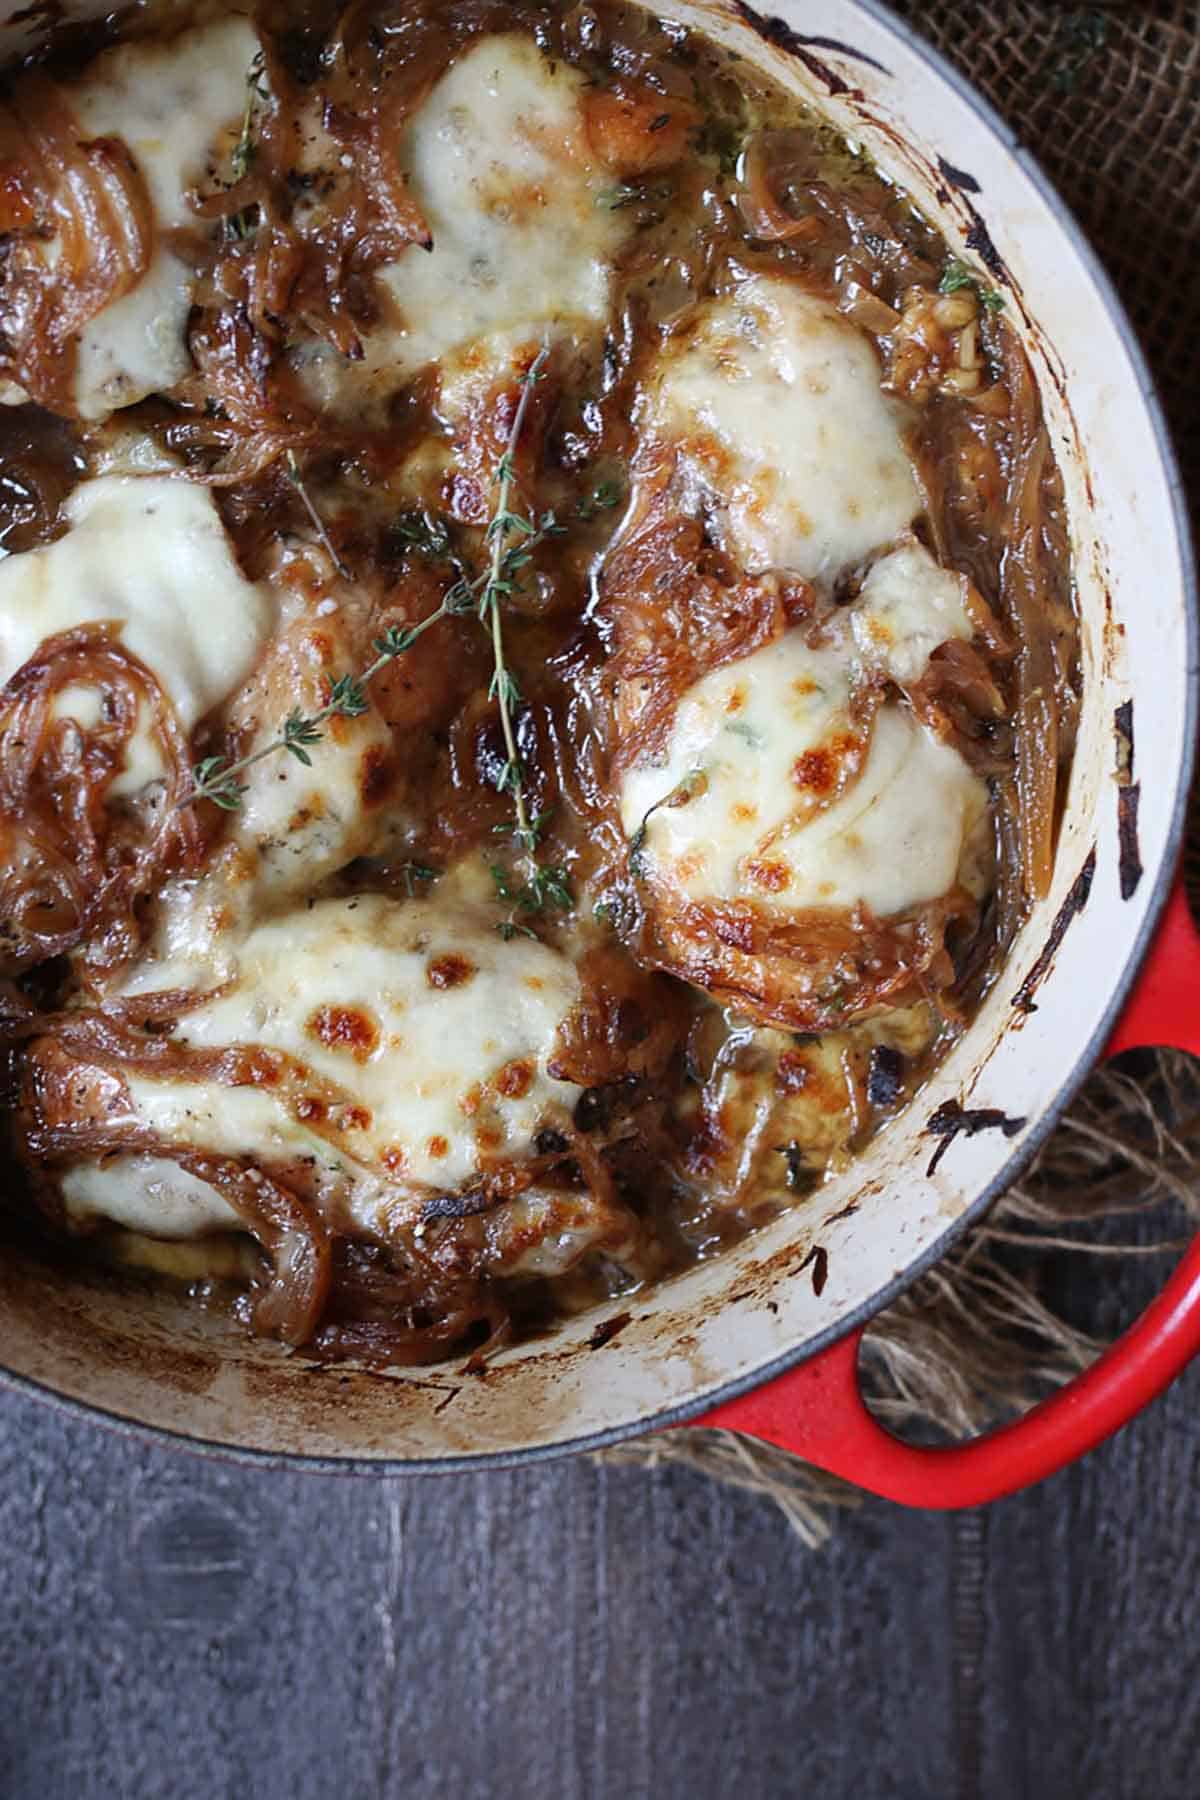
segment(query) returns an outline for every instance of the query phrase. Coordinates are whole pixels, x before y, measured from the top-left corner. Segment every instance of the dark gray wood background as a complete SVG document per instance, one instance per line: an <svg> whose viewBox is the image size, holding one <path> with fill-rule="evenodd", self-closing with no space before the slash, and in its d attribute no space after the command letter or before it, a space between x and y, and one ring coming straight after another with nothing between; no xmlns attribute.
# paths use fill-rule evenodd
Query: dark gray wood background
<svg viewBox="0 0 1200 1800"><path fill-rule="evenodd" d="M591 1800L591 1796L850 1800L1192 1800L1200 1793L1200 1644L1195 1486L1200 1467L1200 1365L1116 1441L1041 1488L987 1510L943 1518L870 1502L843 1517L824 1551L806 1551L772 1505L681 1469L606 1468L581 1460L471 1478L338 1479L259 1472L127 1440L12 1394L0 1394L0 1790L5 1800L206 1800L397 1796L415 1800ZM1076 1314L1109 1328L1151 1293L1164 1262L1093 1260L1065 1272L1065 1299Z"/></svg>
<svg viewBox="0 0 1200 1800"><path fill-rule="evenodd" d="M439 1480L341 1480L259 1473L133 1443L0 1392L0 1800L360 1800L650 1800L1196 1800L1200 1795L1200 1625L1197 1620L1200 1365L1116 1441L1038 1490L984 1511L943 1518L866 1502L820 1554L806 1551L771 1505L686 1472L564 1463L513 1473ZM903 10L954 52L969 25L988 35L977 73L1035 146L1095 234L1169 376L1164 392L1195 467L1194 339L1177 335L1196 217L1177 194L1155 211L1154 196L1191 179L1182 120L1189 79L1181 4L1109 10L1109 47L1070 95L1051 77L1062 50L1039 7L981 10L903 1ZM1134 1313L1163 1271L1157 1262L1101 1261L1062 1274L1063 1297L1079 1320L1107 1330ZM1148 71L1176 109L1153 142L1126 103ZM1133 132L1137 183L1109 139Z"/></svg>

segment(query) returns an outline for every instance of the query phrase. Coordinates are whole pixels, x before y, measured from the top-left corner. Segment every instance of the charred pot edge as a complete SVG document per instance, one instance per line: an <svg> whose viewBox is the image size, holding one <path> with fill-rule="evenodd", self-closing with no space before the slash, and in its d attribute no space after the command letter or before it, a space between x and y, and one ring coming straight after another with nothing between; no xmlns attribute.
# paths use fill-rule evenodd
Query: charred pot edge
<svg viewBox="0 0 1200 1800"><path fill-rule="evenodd" d="M946 182L961 193L969 195L976 195L982 192L981 184L974 176L950 163L947 159L940 155L936 158L938 170Z"/></svg>
<svg viewBox="0 0 1200 1800"><path fill-rule="evenodd" d="M1056 916L1044 946L1012 1000L1011 1005L1024 1014L1030 1014L1037 1010L1033 995L1048 971L1072 921L1085 907L1089 898L1096 868L1096 848L1090 850Z"/></svg>
<svg viewBox="0 0 1200 1800"><path fill-rule="evenodd" d="M761 14L744 0L734 0L734 10L744 23L767 43L797 58L824 86L830 95L861 98L861 92L846 81L808 47L812 45L830 49L836 48L849 56L858 54L826 39L804 37L797 33L782 18ZM873 62L869 57L859 56L859 61Z"/></svg>
<svg viewBox="0 0 1200 1800"><path fill-rule="evenodd" d="M799 1268L798 1273L802 1273L807 1268L812 1267L812 1287L815 1296L819 1298L823 1292L828 1276L829 1254L821 1244L813 1244Z"/></svg>
<svg viewBox="0 0 1200 1800"><path fill-rule="evenodd" d="M970 172L960 169L939 154L936 160L937 171L944 185L937 189L937 197L942 204L949 204L952 189L957 195L969 221L969 227L965 235L965 245L979 256L993 278L1011 288L1014 284L1007 266L997 249L988 227L972 196L982 194L981 184Z"/></svg>
<svg viewBox="0 0 1200 1800"><path fill-rule="evenodd" d="M1011 279L1007 266L997 250L988 228L979 211L970 200L963 199L972 221L964 239L967 248L975 251L996 280L1011 286Z"/></svg>
<svg viewBox="0 0 1200 1800"><path fill-rule="evenodd" d="M1139 839L1140 783L1134 780L1135 747L1132 698L1120 704L1114 711L1114 732L1116 743L1117 812L1119 863L1119 890L1123 900L1129 900L1136 891L1143 873Z"/></svg>
<svg viewBox="0 0 1200 1800"><path fill-rule="evenodd" d="M1143 865L1140 858L1138 817L1140 800L1140 782L1118 788L1119 887L1122 900L1128 901L1135 894L1143 873Z"/></svg>
<svg viewBox="0 0 1200 1800"><path fill-rule="evenodd" d="M811 49L830 51L866 65L890 77L893 71L869 54L839 39L823 35L797 34L797 41Z"/></svg>
<svg viewBox="0 0 1200 1800"><path fill-rule="evenodd" d="M587 1341L587 1348L591 1351L599 1350L614 1339L631 1321L632 1315L627 1311L600 1322L596 1325Z"/></svg>
<svg viewBox="0 0 1200 1800"><path fill-rule="evenodd" d="M957 1099L951 1099L941 1104L930 1116L925 1127L925 1134L940 1138L926 1171L927 1177L932 1177L950 1145L961 1135L972 1137L985 1130L999 1129L1007 1139L1014 1137L1028 1122L1026 1117L1011 1117L998 1108L965 1109Z"/></svg>

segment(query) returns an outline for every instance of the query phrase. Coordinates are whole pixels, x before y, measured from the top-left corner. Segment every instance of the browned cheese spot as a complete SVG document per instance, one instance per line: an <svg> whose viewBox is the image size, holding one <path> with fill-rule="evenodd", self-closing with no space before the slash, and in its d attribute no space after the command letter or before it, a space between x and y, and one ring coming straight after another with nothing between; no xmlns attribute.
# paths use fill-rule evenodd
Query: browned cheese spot
<svg viewBox="0 0 1200 1800"><path fill-rule="evenodd" d="M435 958L428 964L426 973L428 983L433 989L444 990L460 986L468 982L476 972L475 965L466 957L456 952L449 952Z"/></svg>
<svg viewBox="0 0 1200 1800"><path fill-rule="evenodd" d="M534 1063L524 1059L516 1059L506 1064L499 1072L494 1083L497 1093L507 1098L522 1098L528 1093L532 1085L534 1073Z"/></svg>
<svg viewBox="0 0 1200 1800"><path fill-rule="evenodd" d="M379 1044L379 1027L373 1016L361 1008L326 1005L317 1009L308 1020L308 1031L329 1049L348 1052L359 1062L366 1062Z"/></svg>

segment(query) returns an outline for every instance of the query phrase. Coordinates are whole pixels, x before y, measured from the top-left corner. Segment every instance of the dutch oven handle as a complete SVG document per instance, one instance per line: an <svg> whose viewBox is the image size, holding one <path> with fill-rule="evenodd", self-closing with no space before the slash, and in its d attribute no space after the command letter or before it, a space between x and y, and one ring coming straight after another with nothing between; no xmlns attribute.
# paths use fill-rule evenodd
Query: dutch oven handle
<svg viewBox="0 0 1200 1800"><path fill-rule="evenodd" d="M1016 1421L959 1446L928 1448L905 1445L877 1421L864 1404L857 1377L861 1327L788 1373L704 1416L697 1424L744 1432L779 1446L871 1492L914 1507L950 1509L986 1503L1031 1485L1070 1463L1125 1425L1175 1378L1200 1349L1200 1235L1188 1249L1163 1290L1131 1328L1086 1371ZM1200 1054L1200 939L1181 881L1176 884L1138 982L1105 1053L1110 1055L1131 1047L1166 1044Z"/></svg>

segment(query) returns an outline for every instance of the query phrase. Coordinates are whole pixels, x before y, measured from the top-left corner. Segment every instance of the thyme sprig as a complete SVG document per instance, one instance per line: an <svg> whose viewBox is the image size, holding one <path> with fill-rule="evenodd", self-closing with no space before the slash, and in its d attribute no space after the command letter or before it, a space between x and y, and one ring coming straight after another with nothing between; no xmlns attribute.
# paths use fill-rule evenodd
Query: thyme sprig
<svg viewBox="0 0 1200 1800"><path fill-rule="evenodd" d="M576 512L580 519L590 523L600 512L610 510L620 505L624 498L624 489L620 483L612 479L602 481L577 503Z"/></svg>
<svg viewBox="0 0 1200 1800"><path fill-rule="evenodd" d="M263 53L259 51L250 63L246 79L246 98L240 133L231 155L231 186L236 186L246 177L259 150L254 136L256 103L269 99L269 91L262 83L265 66ZM245 239L253 234L259 220L259 208L255 203L226 218L224 222L226 237L235 240Z"/></svg>
<svg viewBox="0 0 1200 1800"><path fill-rule="evenodd" d="M488 695L497 701L506 756L497 784L498 789L512 795L515 818L512 840L529 861L531 881L537 868L535 856L539 833L531 826L525 795L525 769L517 744L514 715L521 698L519 687L507 664L503 640L502 607L521 586L516 576L530 561L533 548L546 537L563 532L552 511L544 513L539 521L514 512L511 504L516 483L515 456L535 386L540 381L550 348L545 342L522 379L521 393L503 454L497 464L493 483L496 495L495 511L486 533L491 558L479 599L479 619L490 632L494 667Z"/></svg>
<svg viewBox="0 0 1200 1800"><path fill-rule="evenodd" d="M510 870L499 864L491 865L491 872L498 900L509 904L509 916L498 924L497 930L506 941L517 935L536 936L521 920L521 914L538 914L549 904L568 912L575 903L567 872L560 865L544 865L532 860L528 880L517 886Z"/></svg>
<svg viewBox="0 0 1200 1800"><path fill-rule="evenodd" d="M246 175L257 154L257 146L254 139L254 117L257 101L268 99L268 91L262 84L265 62L261 49L251 61L246 78L247 92L240 134L231 156L231 166L234 183L240 182Z"/></svg>
<svg viewBox="0 0 1200 1800"><path fill-rule="evenodd" d="M310 496L304 482L296 455L292 450L287 450L285 458L287 476L296 489L320 542L332 561L339 576L344 580L350 580L349 573L339 556L329 536L326 526Z"/></svg>
<svg viewBox="0 0 1200 1800"><path fill-rule="evenodd" d="M192 788L180 805L206 799L231 812L239 809L248 787L242 776L257 763L281 751L310 768L310 750L324 739L324 725L333 717L356 718L368 711L370 681L444 617L475 612L491 640L494 668L488 696L497 700L506 759L496 785L512 797L514 818L494 830L509 837L524 862L523 878L499 864L492 869L498 897L510 905L510 915L497 927L502 936L534 935L520 919L553 906L569 911L574 902L567 874L561 866L540 864L536 856L549 814L531 815L527 806L525 769L517 743L515 713L522 697L505 655L502 618L503 606L520 588L520 573L541 541L564 532L552 511L526 516L512 508L517 485L515 457L533 392L550 352L545 344L524 376L512 424L494 475L495 509L485 535L489 558L483 572L472 577L461 566L437 608L416 626L392 626L374 642L375 659L360 673L342 675L331 681L325 704L312 715L293 710L279 735L240 759L212 755L194 765ZM449 552L449 535L426 516L403 523L399 539L408 547L439 560ZM347 576L306 488L293 452L287 452L287 468L323 545L343 576ZM413 881L434 879L439 871L410 863L403 872L410 893Z"/></svg>
<svg viewBox="0 0 1200 1800"><path fill-rule="evenodd" d="M238 778L251 766L283 750L307 767L313 766L308 750L324 738L323 726L333 717L358 718L370 709L366 688L382 669L404 653L442 618L471 610L481 580L473 583L456 582L447 592L436 610L415 626L393 626L373 642L376 657L361 673L341 675L331 682L327 701L317 712L307 716L295 709L285 722L282 732L257 750L234 762L220 756L207 757L193 768L193 789L180 804L186 805L205 798L230 811L239 809L247 785Z"/></svg>

